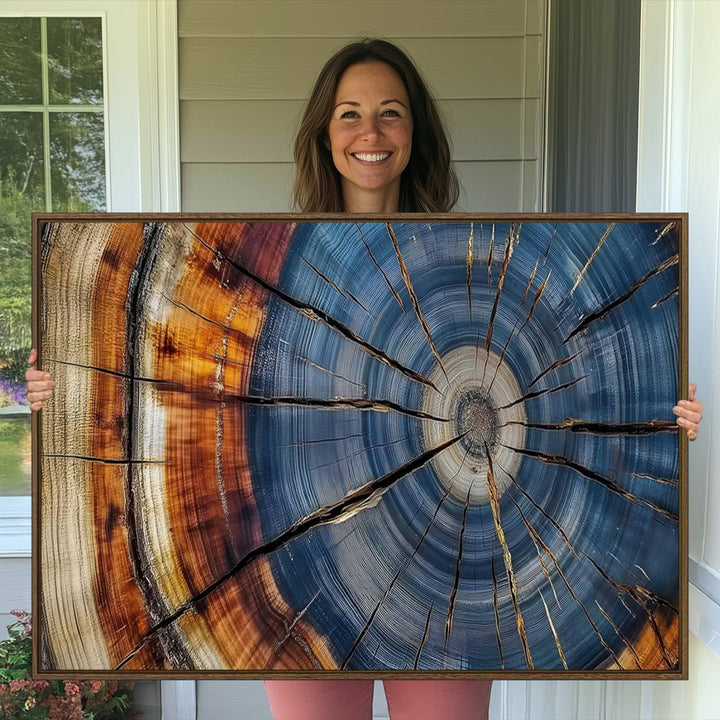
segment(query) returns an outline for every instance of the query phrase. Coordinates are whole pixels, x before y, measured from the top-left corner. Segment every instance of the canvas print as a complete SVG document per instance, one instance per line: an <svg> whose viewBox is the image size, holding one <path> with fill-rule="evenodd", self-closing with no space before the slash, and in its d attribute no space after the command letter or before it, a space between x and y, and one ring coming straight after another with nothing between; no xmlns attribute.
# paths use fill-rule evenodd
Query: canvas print
<svg viewBox="0 0 720 720"><path fill-rule="evenodd" d="M553 216L231 217L166 216L35 216L36 335L43 369L51 371L57 389L39 416L34 438L36 670L40 675L278 677L294 673L360 672L511 677L683 677L686 673L686 446L670 412L686 382L686 216Z"/></svg>

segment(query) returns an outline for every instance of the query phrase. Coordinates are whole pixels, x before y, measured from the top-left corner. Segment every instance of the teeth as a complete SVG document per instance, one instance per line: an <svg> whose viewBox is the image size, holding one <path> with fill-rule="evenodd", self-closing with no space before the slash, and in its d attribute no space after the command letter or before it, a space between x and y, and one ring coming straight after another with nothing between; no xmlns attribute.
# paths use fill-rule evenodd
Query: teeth
<svg viewBox="0 0 720 720"><path fill-rule="evenodd" d="M390 156L390 152L385 152L383 153L355 153L354 156L362 161L369 162L378 162L383 160Z"/></svg>

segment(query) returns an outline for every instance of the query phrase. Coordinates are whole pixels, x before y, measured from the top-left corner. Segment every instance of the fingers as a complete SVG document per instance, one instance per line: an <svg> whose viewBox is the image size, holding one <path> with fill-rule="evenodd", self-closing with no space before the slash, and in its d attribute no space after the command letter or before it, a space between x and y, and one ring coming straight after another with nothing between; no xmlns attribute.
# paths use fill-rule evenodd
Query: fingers
<svg viewBox="0 0 720 720"><path fill-rule="evenodd" d="M694 440L697 436L702 416L702 404L697 401L688 401L682 400L673 408L673 412L677 417L677 421L678 426L685 428L689 439Z"/></svg>
<svg viewBox="0 0 720 720"><path fill-rule="evenodd" d="M28 363L31 367L25 372L27 400L32 411L38 411L42 408L44 401L51 397L55 384L48 372L40 371L35 368L35 364L37 360L37 351L33 348L28 359Z"/></svg>
<svg viewBox="0 0 720 720"><path fill-rule="evenodd" d="M679 400L677 404L673 409L673 413L677 416L677 425L686 429L688 438L691 441L696 439L702 417L703 406L701 402L695 398L697 388L694 383L689 383L688 400Z"/></svg>

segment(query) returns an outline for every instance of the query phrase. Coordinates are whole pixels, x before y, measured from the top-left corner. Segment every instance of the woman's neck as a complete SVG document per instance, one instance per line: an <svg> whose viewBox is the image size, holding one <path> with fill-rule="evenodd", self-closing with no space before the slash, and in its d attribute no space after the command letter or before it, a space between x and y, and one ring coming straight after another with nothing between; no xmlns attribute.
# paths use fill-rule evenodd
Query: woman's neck
<svg viewBox="0 0 720 720"><path fill-rule="evenodd" d="M343 188L343 202L344 212L348 213L371 214L384 214L397 213L399 205L399 186L382 192L362 192L354 191Z"/></svg>

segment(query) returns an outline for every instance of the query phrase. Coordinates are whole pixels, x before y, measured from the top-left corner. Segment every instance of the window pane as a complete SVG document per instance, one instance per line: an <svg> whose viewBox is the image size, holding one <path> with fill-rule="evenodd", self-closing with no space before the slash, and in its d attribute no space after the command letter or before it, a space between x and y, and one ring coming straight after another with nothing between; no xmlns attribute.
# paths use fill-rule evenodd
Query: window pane
<svg viewBox="0 0 720 720"><path fill-rule="evenodd" d="M52 210L62 212L100 212L106 209L104 131L103 112L79 112L75 113L50 113Z"/></svg>
<svg viewBox="0 0 720 720"><path fill-rule="evenodd" d="M0 113L0 407L17 404L24 396L24 373L27 367L26 361L31 345L31 287L30 278L31 236L30 213L45 210L45 192L44 187L42 113Z"/></svg>
<svg viewBox="0 0 720 720"><path fill-rule="evenodd" d="M38 104L42 102L42 84L40 22L40 18L0 18L0 104Z"/></svg>
<svg viewBox="0 0 720 720"><path fill-rule="evenodd" d="M103 104L102 49L102 29L101 18L47 18L48 47L49 95L50 104Z"/></svg>
<svg viewBox="0 0 720 720"><path fill-rule="evenodd" d="M7 417L0 415L0 478L0 496L17 496L30 495L31 485L31 423L29 415L23 416ZM0 398L2 395L3 381L0 379Z"/></svg>

